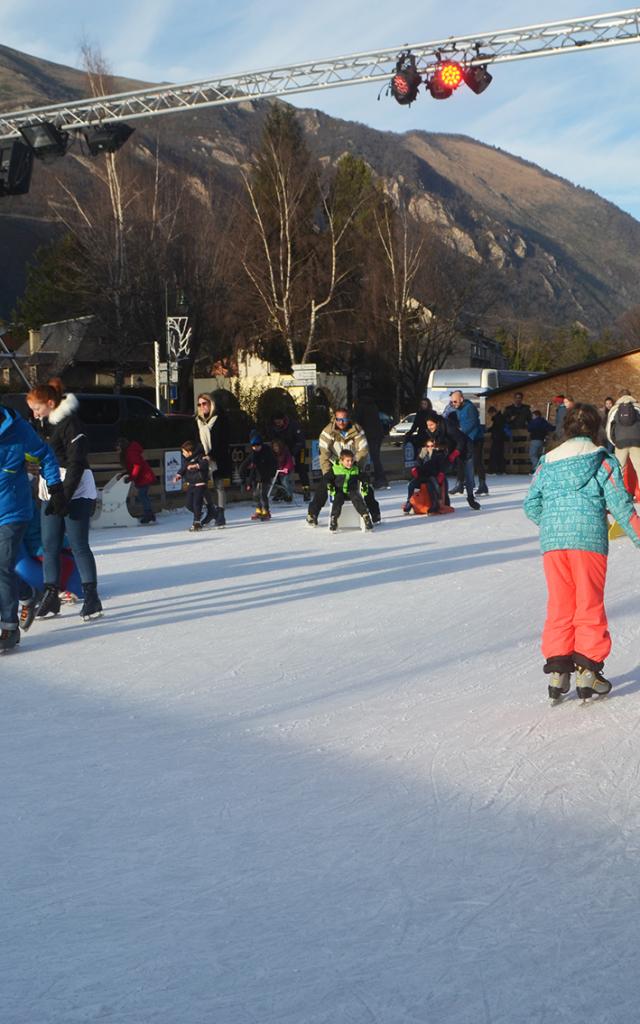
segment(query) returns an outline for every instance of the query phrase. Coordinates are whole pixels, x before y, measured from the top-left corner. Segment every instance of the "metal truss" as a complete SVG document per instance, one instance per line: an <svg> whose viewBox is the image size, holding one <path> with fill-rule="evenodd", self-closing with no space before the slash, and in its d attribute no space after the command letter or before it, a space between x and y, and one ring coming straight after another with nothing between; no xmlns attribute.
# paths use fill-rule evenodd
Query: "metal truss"
<svg viewBox="0 0 640 1024"><path fill-rule="evenodd" d="M388 81L394 73L400 52L413 54L422 77L432 74L441 59L453 59L468 65L484 65L577 52L640 42L640 7L627 10L513 29L457 37L381 50L202 80L177 86L164 85L113 95L0 114L0 142L18 136L20 127L46 121L69 133L106 122L130 121L181 111L227 105L255 99L280 97L353 85Z"/></svg>

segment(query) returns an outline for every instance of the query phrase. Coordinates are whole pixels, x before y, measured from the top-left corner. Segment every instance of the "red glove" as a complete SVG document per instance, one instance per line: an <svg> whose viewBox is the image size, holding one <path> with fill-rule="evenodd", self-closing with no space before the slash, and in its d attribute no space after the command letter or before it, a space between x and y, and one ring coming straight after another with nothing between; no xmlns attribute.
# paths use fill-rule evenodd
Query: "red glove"
<svg viewBox="0 0 640 1024"><path fill-rule="evenodd" d="M445 473L441 472L437 474L437 480L440 485L444 484L445 478Z"/></svg>
<svg viewBox="0 0 640 1024"><path fill-rule="evenodd" d="M413 467L411 470L411 476L417 479L419 474L418 475L418 471L417 467Z"/></svg>
<svg viewBox="0 0 640 1024"><path fill-rule="evenodd" d="M455 449L455 450L451 452L448 458L449 463L452 464L460 457L460 453L459 450Z"/></svg>

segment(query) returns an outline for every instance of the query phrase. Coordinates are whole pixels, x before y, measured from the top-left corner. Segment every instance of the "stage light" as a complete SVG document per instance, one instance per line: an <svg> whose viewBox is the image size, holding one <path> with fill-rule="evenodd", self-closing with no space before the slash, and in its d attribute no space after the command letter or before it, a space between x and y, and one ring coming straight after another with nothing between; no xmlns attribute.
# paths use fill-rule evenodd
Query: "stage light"
<svg viewBox="0 0 640 1024"><path fill-rule="evenodd" d="M105 153L112 153L118 150L129 138L135 130L122 122L114 123L106 123L86 128L82 132L91 155L95 156Z"/></svg>
<svg viewBox="0 0 640 1024"><path fill-rule="evenodd" d="M460 64L452 61L448 61L441 64L436 73L444 87L453 90L457 89L463 81L463 70Z"/></svg>
<svg viewBox="0 0 640 1024"><path fill-rule="evenodd" d="M19 128L20 132L36 158L48 162L64 155L66 151L69 140L67 133L63 132L50 122L39 122Z"/></svg>
<svg viewBox="0 0 640 1024"><path fill-rule="evenodd" d="M390 90L395 100L401 105L408 105L415 101L422 79L416 68L414 56L409 52L400 54L397 61L395 73L391 81Z"/></svg>
<svg viewBox="0 0 640 1024"><path fill-rule="evenodd" d="M0 197L11 195L17 195L26 194L29 190L33 164L33 153L30 147L17 140L0 149Z"/></svg>
<svg viewBox="0 0 640 1024"><path fill-rule="evenodd" d="M489 86L492 81L492 76L488 71L486 65L477 65L470 67L464 69L464 80L467 86L476 94L480 94Z"/></svg>

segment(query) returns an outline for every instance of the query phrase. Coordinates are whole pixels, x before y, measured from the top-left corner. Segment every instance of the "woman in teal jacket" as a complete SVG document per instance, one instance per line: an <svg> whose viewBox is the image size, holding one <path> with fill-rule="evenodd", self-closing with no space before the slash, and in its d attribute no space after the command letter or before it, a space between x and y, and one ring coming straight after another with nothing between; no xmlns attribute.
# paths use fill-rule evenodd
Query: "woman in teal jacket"
<svg viewBox="0 0 640 1024"><path fill-rule="evenodd" d="M595 406L577 403L567 414L564 425L565 442L541 458L524 504L525 513L539 528L548 593L547 616L542 635L542 651L546 660L544 671L552 676L549 695L556 700L569 690L571 673L577 669L577 692L583 698L610 692L611 684L601 675L605 660L612 648L604 602L608 547L608 510L636 544L640 547L640 520L624 487L618 461L597 443L601 420Z"/></svg>

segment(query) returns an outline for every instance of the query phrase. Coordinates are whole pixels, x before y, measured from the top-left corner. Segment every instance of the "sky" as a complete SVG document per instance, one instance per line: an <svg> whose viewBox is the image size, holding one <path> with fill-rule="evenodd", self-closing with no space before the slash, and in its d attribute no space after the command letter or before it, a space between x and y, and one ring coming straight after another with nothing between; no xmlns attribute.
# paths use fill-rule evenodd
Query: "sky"
<svg viewBox="0 0 640 1024"><path fill-rule="evenodd" d="M152 82L181 82L376 49L428 42L452 35L467 35L628 9L619 4L597 0L545 0L479 4L461 0L452 7L433 0L407 4L398 10L386 0L325 0L320 4L293 5L287 0L239 0L233 5L191 0L94 0L90 8L84 0L0 0L0 43L58 63L79 66L83 39L102 50L114 74ZM356 120L379 129L401 131L418 129L464 134L516 154L600 194L640 219L638 96L640 89L640 44L495 66L493 85L480 97L463 88L446 102L437 102L424 95L409 109L400 107L375 84L306 94L293 100L298 106L315 107L337 117Z"/></svg>

